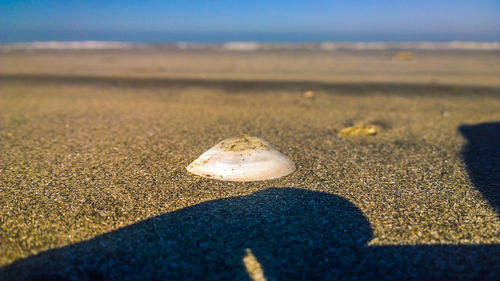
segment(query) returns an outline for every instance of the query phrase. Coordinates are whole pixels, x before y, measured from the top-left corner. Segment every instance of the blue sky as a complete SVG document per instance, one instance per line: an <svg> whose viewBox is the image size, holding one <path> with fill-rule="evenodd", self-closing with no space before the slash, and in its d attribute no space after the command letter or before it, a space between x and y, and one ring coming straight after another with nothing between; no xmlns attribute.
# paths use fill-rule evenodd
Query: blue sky
<svg viewBox="0 0 500 281"><path fill-rule="evenodd" d="M74 1L70 0L62 1L12 1L0 0L0 42L43 40L85 40L113 40L130 37L132 41L137 40L154 41L155 35L161 41L161 34L171 34L164 39L181 40L183 36L194 40L208 34L217 35L223 41L225 37L250 37L258 35L272 37L272 34L290 34L302 34L311 41L331 38L356 38L361 41L365 38L369 41L380 39L384 41L394 37L403 40L474 40L491 41L500 40L500 1L469 1L451 0L391 1L386 0L318 1L311 0L265 1L256 0L240 1L132 1L128 0L116 1Z"/></svg>

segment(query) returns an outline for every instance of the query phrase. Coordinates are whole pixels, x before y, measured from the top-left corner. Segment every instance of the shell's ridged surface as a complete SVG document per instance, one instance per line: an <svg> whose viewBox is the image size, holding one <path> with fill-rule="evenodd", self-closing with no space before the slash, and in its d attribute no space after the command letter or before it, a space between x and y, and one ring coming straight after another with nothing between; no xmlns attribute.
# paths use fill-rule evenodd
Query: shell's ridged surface
<svg viewBox="0 0 500 281"><path fill-rule="evenodd" d="M275 147L260 138L248 136L240 136L222 141L211 148L194 161L186 168L190 173L204 177L209 178L227 181L253 181L266 180L278 178L285 176L295 171L295 165L288 157L277 151Z"/></svg>

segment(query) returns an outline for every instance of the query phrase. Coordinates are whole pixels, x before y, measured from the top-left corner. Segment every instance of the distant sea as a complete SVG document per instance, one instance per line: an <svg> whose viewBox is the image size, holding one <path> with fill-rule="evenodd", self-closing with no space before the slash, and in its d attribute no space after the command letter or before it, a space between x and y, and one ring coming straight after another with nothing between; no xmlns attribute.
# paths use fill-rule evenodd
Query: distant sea
<svg viewBox="0 0 500 281"><path fill-rule="evenodd" d="M89 32L77 31L79 32L43 31L27 31L17 32L0 30L0 44L22 43L56 41L60 42L69 41L108 41L130 43L198 43L209 44L231 42L283 43L311 43L334 42L444 42L453 41L496 42L500 41L500 34L483 33L473 34L439 33L434 34L426 33L396 33L392 34L378 33L337 33L315 32L214 32L188 31L121 31L99 32L95 31Z"/></svg>

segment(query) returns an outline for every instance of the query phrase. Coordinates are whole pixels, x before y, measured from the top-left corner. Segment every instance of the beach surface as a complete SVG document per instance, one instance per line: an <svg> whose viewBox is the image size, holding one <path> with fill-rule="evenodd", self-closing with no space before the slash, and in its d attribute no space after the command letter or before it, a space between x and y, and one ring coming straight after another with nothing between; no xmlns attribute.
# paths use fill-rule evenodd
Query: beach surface
<svg viewBox="0 0 500 281"><path fill-rule="evenodd" d="M96 280L121 279L176 279L249 280L260 274L269 280L356 279L492 279L500 277L500 78L500 55L496 52L448 51L414 52L409 60L397 60L393 51L306 52L246 51L72 51L0 52L0 280L79 279ZM276 180L252 182L225 182L189 175L185 166L221 140L244 134L267 140L295 162L297 169L293 174ZM360 125L374 125L376 135L341 135L341 129Z"/></svg>

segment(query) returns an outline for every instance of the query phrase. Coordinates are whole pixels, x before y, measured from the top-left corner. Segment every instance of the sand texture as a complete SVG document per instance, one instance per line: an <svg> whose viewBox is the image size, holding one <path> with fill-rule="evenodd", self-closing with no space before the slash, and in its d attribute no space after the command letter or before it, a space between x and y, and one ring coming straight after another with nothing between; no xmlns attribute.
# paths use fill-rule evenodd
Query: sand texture
<svg viewBox="0 0 500 281"><path fill-rule="evenodd" d="M500 276L500 83L491 77L499 73L498 54L437 52L412 55L412 61L392 62L393 54L363 52L346 54L218 53L201 52L142 54L117 53L103 53L81 52L0 54L0 280L249 280L262 277L268 280L433 279L494 280ZM220 140L244 134L264 138L293 160L298 170L290 175L276 180L253 182L227 182L193 176L186 171L187 165ZM377 126L376 134L340 135L342 129L353 126ZM156 64L169 69L169 74L125 72L131 69L151 69ZM335 68L325 62L316 69L298 67L326 57ZM284 68L293 56L299 63L297 68ZM306 91L314 91L314 98L304 98ZM217 68L234 64L235 70ZM378 75L379 65L387 65Z"/></svg>

